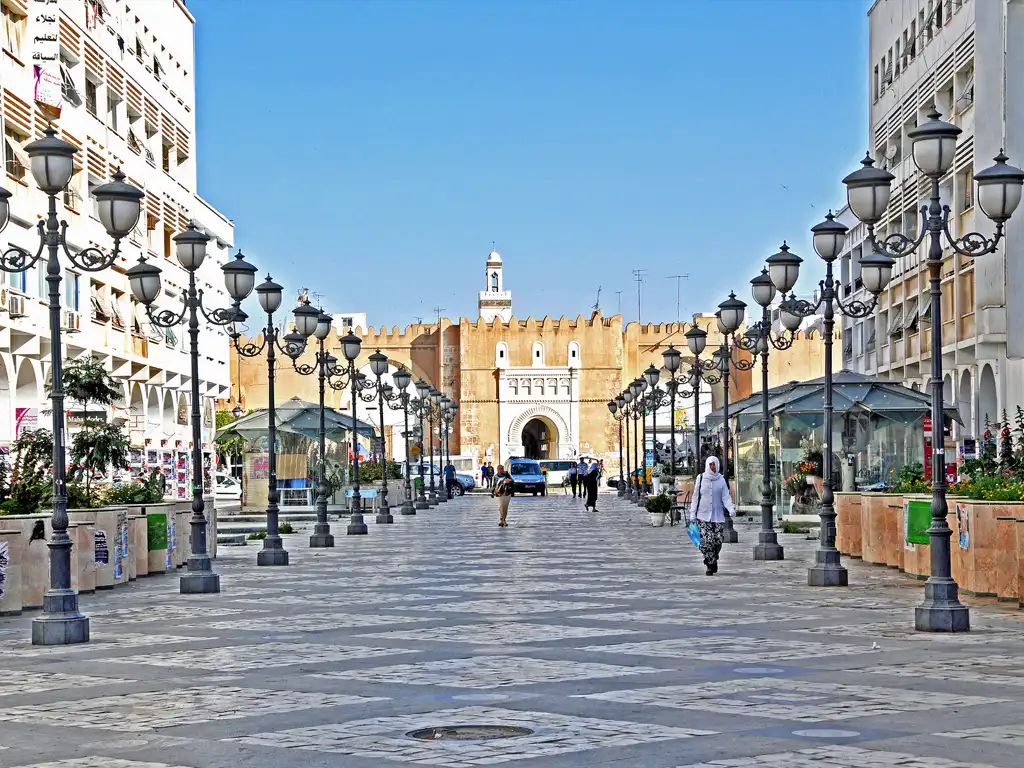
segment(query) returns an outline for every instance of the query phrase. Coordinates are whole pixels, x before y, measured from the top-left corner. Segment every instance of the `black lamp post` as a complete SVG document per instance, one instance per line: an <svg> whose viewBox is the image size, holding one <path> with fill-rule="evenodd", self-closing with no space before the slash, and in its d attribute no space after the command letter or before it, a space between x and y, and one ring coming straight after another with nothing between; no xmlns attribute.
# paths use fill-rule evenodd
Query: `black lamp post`
<svg viewBox="0 0 1024 768"><path fill-rule="evenodd" d="M78 610L78 594L71 586L71 560L72 542L68 534L67 495L66 487L63 372L60 293L63 269L60 259L61 249L70 262L84 271L96 272L110 267L120 255L120 241L134 229L139 217L144 192L123 181L125 177L119 170L110 183L99 186L93 192L100 221L114 242L112 252L106 253L97 248L87 248L74 253L69 250L66 238L67 222L60 222L57 217L56 196L64 190L73 175L76 147L58 138L53 127L47 127L42 138L25 146L34 180L49 201L46 219L38 223L39 247L34 255L16 246L0 254L0 269L7 272L23 272L42 260L45 251L51 345L51 399L53 434L53 493L52 534L48 544L50 582L44 597L43 613L32 622L32 643L36 645L78 644L89 641L89 619ZM11 193L0 186L0 231L9 223Z"/></svg>
<svg viewBox="0 0 1024 768"><path fill-rule="evenodd" d="M624 493L623 480L623 422L625 415L623 410L625 403L621 394L614 399L608 402L607 405L612 416L618 424L619 479L617 489L617 496L622 497Z"/></svg>
<svg viewBox="0 0 1024 768"><path fill-rule="evenodd" d="M652 447L653 461L652 470L658 464L657 447L657 413L658 409L670 404L670 395L657 387L661 373L660 369L651 364L644 372L644 377L650 389L647 397L648 407L652 415ZM673 458L674 456L674 445L673 447Z"/></svg>
<svg viewBox="0 0 1024 768"><path fill-rule="evenodd" d="M427 397L426 419L428 428L423 437L429 441L430 491L429 502L432 507L440 503L436 486L436 476L434 460L434 430L438 417L442 395L438 390L431 388Z"/></svg>
<svg viewBox="0 0 1024 768"><path fill-rule="evenodd" d="M317 518L309 546L313 548L326 548L335 546L328 519L328 485L326 477L326 440L325 391L328 372L337 367L337 359L325 350L325 341L330 333L333 321L331 316L305 302L294 309L295 329L305 340L312 336L319 344L313 364L298 364L297 360L305 350L305 343L289 345L287 349L295 370L301 375L317 374L319 399L317 496L314 504Z"/></svg>
<svg viewBox="0 0 1024 768"><path fill-rule="evenodd" d="M769 309L775 298L777 292L765 268L760 275L751 280L752 294L756 303L762 307L762 319L749 327L746 338L737 340L737 345L753 353L755 359L760 355L762 380L761 402L762 408L762 479L761 526L753 554L753 560L784 560L783 547L779 544L774 526L774 499L770 470L771 459L770 442L769 386L769 353L771 348L782 350L790 348L795 338L793 333L779 335L772 333Z"/></svg>
<svg viewBox="0 0 1024 768"><path fill-rule="evenodd" d="M617 402L621 401L619 408L621 418L625 425L625 439L624 450L626 470L626 478L624 482L620 482L619 497L631 496L633 479L630 461L631 445L629 431L629 426L632 419L632 410L633 396L631 390L628 386L618 397Z"/></svg>
<svg viewBox="0 0 1024 768"><path fill-rule="evenodd" d="M145 307L147 315L154 325L164 328L178 327L188 317L190 344L192 452L192 484L191 551L187 563L187 570L180 578L179 587L181 594L216 593L220 591L219 577L213 570L208 552L207 521L205 514L199 375L199 314L211 325L223 326L235 324L240 314L237 304L251 293L255 282L256 268L245 261L240 252L222 267L226 288L236 307L208 309L203 305L203 291L196 288L196 273L204 261L210 237L200 232L190 223L188 229L174 237L176 258L189 275L189 286L183 297L183 307L179 313L169 309L154 311L153 303L162 291L161 270L144 257L126 272L133 296Z"/></svg>
<svg viewBox="0 0 1024 768"><path fill-rule="evenodd" d="M442 439L441 447L442 459L446 466L451 463L450 448L451 427L453 426L458 408L457 404L444 397L442 403L442 407L440 412L440 416L442 431L441 439ZM448 495L447 483L445 484L444 493L441 495L447 499Z"/></svg>
<svg viewBox="0 0 1024 768"><path fill-rule="evenodd" d="M418 469L420 484L414 509L421 510L428 509L430 504L426 496L426 487L424 475L424 466L426 458L424 442L426 438L425 419L430 410L430 404L429 395L431 391L430 385L424 379L419 379L416 384L417 397L411 403L411 407L419 422L418 430L420 447Z"/></svg>
<svg viewBox="0 0 1024 768"><path fill-rule="evenodd" d="M673 481L672 491L674 496L675 489L676 459L675 418L675 402L679 381L674 376L681 366L681 353L672 345L662 353L664 367L669 376L665 386L669 397L670 413L670 457Z"/></svg>
<svg viewBox="0 0 1024 768"><path fill-rule="evenodd" d="M368 529L363 518L359 474L359 438L357 414L357 404L360 392L366 384L365 377L354 367L361 350L361 339L350 331L340 339L341 350L346 362L345 366L328 371L328 383L336 392L350 388L352 426L351 447L353 455L352 474L353 491L349 522L346 531L346 535L367 535Z"/></svg>
<svg viewBox="0 0 1024 768"><path fill-rule="evenodd" d="M240 321L244 315L240 309L235 310L230 337L239 355L250 358L260 357L266 352L268 371L268 429L269 475L267 515L267 534L257 558L257 566L286 566L289 562L288 552L284 549L279 530L279 508L280 494L277 481L277 435L275 394L276 354L278 350L292 358L305 347L306 339L300 332L290 332L281 339L280 332L274 325L273 314L282 306L283 288L268 276L256 289L258 300L267 317L262 342L258 345L253 342L240 343Z"/></svg>
<svg viewBox="0 0 1024 768"><path fill-rule="evenodd" d="M382 378L388 371L389 367L388 358L378 349L368 357L371 372L374 377L374 381L365 380L359 394L360 399L370 404L377 400L380 429L380 448L379 459L382 471L380 495L380 502L375 520L377 524L392 524L394 520L389 507L387 495L388 469L384 436L384 404L385 400L382 392L383 382Z"/></svg>
<svg viewBox="0 0 1024 768"><path fill-rule="evenodd" d="M640 423L643 417L643 401L641 397L647 383L641 379L636 379L628 386L632 396L632 410L634 426L633 463L633 469L636 475L634 482L631 478L631 492L630 501L639 504L642 498L640 465L639 456L639 445Z"/></svg>
<svg viewBox="0 0 1024 768"><path fill-rule="evenodd" d="M825 382L823 402L823 487L820 516L821 522L820 544L815 554L815 563L808 572L808 585L813 586L848 586L848 573L835 546L836 534L834 500L832 451L833 419L833 371L832 354L835 312L854 318L866 317L874 311L878 295L888 284L895 261L879 252L860 258L862 282L872 295L870 303L854 300L844 303L839 298L840 283L834 278L833 263L841 251L847 229L829 213L824 223L814 226L814 247L826 265L825 278L819 283L820 295L816 302L797 300L792 294L781 303L781 323L790 331L797 331L803 317L823 313L823 323ZM779 252L767 259L770 278L775 288L784 294L795 286L802 259L790 251L784 242Z"/></svg>
<svg viewBox="0 0 1024 768"><path fill-rule="evenodd" d="M416 515L416 510L412 498L411 468L409 446L409 412L410 396L408 390L412 378L410 372L406 369L401 367L391 376L395 387L385 386L384 395L389 407L395 410L401 409L403 414L403 436L405 448L405 458L403 500L400 510L400 515Z"/></svg>
<svg viewBox="0 0 1024 768"><path fill-rule="evenodd" d="M882 219L889 201L894 176L884 169L875 169L869 155L863 163L863 167L845 178L850 209L867 227L869 244L886 257L901 258L911 255L928 239L927 263L929 271L931 311L931 415L934 434L940 434L944 422L943 405L941 294L943 242L961 256L975 257L994 252L1003 236L1005 225L1020 203L1024 186L1024 171L1007 164L1007 156L1000 150L994 165L975 174L978 206L995 225L995 233L990 238L975 231L954 239L949 227L951 209L941 203L939 183L952 167L960 128L941 120L941 114L933 109L928 115L928 121L907 133L913 144L914 164L931 182L930 204L921 207L921 233L915 240L897 232L878 240L874 227ZM940 448L932 453L932 522L928 531L930 542L930 576L925 585L924 601L915 611L915 628L925 631L968 631L970 627L968 608L959 602L957 583L952 579L950 545L951 531L947 522L947 512L944 451ZM819 231L815 227L815 245L818 250ZM827 230L820 234L823 242L828 234Z"/></svg>
<svg viewBox="0 0 1024 768"><path fill-rule="evenodd" d="M437 425L438 451L438 462L439 470L437 499L439 503L445 503L449 500L444 472L445 464L445 414L449 401L446 396L439 392L439 396L435 403L435 417Z"/></svg>

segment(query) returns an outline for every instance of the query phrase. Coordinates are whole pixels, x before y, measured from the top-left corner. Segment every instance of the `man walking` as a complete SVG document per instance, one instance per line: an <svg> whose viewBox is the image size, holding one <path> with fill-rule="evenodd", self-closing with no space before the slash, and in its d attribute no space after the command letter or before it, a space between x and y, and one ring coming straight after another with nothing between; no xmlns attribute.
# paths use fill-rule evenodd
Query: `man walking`
<svg viewBox="0 0 1024 768"><path fill-rule="evenodd" d="M573 498L577 498L577 486L578 474L577 465L573 462L571 462L567 471L567 474L572 491Z"/></svg>
<svg viewBox="0 0 1024 768"><path fill-rule="evenodd" d="M448 462L444 469L444 477L447 496L449 500L453 498L453 490L455 483L456 470L451 462Z"/></svg>

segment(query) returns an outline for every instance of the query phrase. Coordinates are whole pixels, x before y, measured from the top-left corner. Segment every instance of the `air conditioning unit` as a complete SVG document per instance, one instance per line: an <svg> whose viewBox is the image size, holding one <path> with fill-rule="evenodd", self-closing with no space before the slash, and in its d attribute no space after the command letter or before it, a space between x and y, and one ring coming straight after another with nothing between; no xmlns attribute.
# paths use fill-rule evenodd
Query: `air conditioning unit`
<svg viewBox="0 0 1024 768"><path fill-rule="evenodd" d="M65 309L63 312L63 322L62 324L65 331L69 333L76 333L80 331L81 319L80 313L72 310Z"/></svg>
<svg viewBox="0 0 1024 768"><path fill-rule="evenodd" d="M10 293L8 297L8 310L12 318L13 317L22 317L26 315L25 308L25 301L23 296Z"/></svg>

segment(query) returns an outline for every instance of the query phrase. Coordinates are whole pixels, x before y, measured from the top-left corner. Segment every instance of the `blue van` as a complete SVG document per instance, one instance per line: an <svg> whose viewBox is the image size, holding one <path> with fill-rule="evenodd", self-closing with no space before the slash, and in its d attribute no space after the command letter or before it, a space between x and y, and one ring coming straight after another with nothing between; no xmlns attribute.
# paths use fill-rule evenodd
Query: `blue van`
<svg viewBox="0 0 1024 768"><path fill-rule="evenodd" d="M514 493L532 492L535 497L538 493L543 496L547 494L545 480L538 462L534 460L520 457L511 457L506 463L506 469L512 480Z"/></svg>

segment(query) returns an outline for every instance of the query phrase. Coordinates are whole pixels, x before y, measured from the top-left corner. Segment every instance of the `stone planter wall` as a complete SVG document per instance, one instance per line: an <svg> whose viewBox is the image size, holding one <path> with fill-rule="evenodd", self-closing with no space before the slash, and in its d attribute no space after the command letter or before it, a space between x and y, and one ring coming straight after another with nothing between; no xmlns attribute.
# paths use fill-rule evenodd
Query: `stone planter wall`
<svg viewBox="0 0 1024 768"><path fill-rule="evenodd" d="M1021 603L1024 592L1024 502L987 502L948 497L948 524L952 532L951 543L952 574L964 594L979 596L996 597L1001 600ZM921 580L927 579L931 571L929 544L906 544L903 517L904 502L908 500L930 500L930 494L904 495L869 493L837 493L837 547L844 555L862 558L867 563L898 568L907 574ZM958 503L966 512L970 528L968 547L960 546L957 513Z"/></svg>
<svg viewBox="0 0 1024 768"><path fill-rule="evenodd" d="M121 586L141 577L171 572L185 566L190 549L191 501L175 501L167 503L130 507L109 507L81 510L69 510L69 535L72 541L72 588L84 594ZM0 540L8 543L9 561L6 572L5 593L0 599L0 615L14 614L42 608L44 594L49 585L49 552L47 544L52 532L49 513L0 517ZM174 519L173 541L168 568L168 551L149 552L147 517L149 513L166 515L168 520ZM216 557L216 511L213 497L206 497L206 514L208 518L208 546L211 557ZM97 530L107 540L106 562L96 561ZM119 556L119 541L127 543L127 556Z"/></svg>

